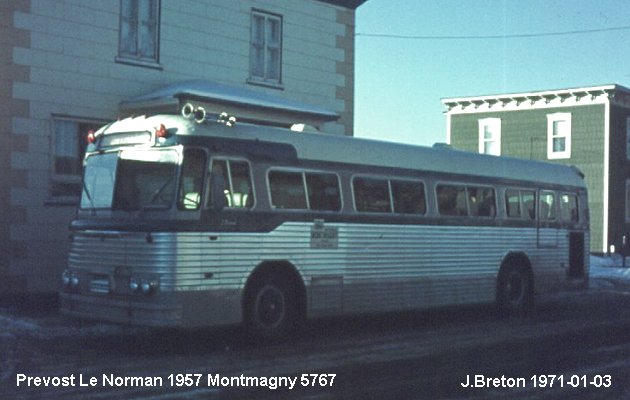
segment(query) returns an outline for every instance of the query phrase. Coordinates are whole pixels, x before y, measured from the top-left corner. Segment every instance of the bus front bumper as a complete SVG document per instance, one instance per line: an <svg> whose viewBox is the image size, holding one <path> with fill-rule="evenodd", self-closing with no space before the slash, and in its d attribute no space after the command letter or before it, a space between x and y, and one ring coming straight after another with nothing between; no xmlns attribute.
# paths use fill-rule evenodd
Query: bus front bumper
<svg viewBox="0 0 630 400"><path fill-rule="evenodd" d="M115 298L60 292L60 312L64 315L78 318L123 324L158 327L183 327L183 306L174 301L164 301L152 303L139 301L132 299L119 299Z"/></svg>

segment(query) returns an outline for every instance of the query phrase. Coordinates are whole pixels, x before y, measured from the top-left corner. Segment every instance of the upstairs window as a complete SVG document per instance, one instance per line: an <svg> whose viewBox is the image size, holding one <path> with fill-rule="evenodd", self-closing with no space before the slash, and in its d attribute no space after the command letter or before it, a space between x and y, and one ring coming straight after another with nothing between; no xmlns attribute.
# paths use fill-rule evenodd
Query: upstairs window
<svg viewBox="0 0 630 400"><path fill-rule="evenodd" d="M479 120L479 153L484 154L489 154L498 156L501 155L501 119L497 118L487 118Z"/></svg>
<svg viewBox="0 0 630 400"><path fill-rule="evenodd" d="M548 159L567 159L571 157L571 113L556 113L554 114L547 115L547 153Z"/></svg>
<svg viewBox="0 0 630 400"><path fill-rule="evenodd" d="M251 26L250 69L250 82L255 83L261 83L273 85L281 85L282 43L282 17L278 15L268 13L254 10L256 11L252 11Z"/></svg>
<svg viewBox="0 0 630 400"><path fill-rule="evenodd" d="M121 0L120 16L119 47L119 53L117 61L122 62L130 62L139 64L154 65L158 64L159 34L159 0Z"/></svg>

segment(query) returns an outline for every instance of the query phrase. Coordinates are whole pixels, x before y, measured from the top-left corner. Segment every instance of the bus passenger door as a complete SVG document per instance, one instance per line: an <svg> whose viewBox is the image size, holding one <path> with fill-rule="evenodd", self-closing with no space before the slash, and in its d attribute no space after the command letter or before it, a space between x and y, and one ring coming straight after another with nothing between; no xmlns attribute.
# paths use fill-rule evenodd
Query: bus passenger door
<svg viewBox="0 0 630 400"><path fill-rule="evenodd" d="M537 248L557 248L559 231L557 205L555 192L542 190L539 193L537 227Z"/></svg>

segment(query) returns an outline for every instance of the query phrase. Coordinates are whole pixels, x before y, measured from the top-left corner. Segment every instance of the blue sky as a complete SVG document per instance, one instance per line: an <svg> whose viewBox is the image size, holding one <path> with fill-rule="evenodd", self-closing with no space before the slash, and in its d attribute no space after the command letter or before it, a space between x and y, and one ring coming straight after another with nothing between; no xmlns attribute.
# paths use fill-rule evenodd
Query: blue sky
<svg viewBox="0 0 630 400"><path fill-rule="evenodd" d="M407 143L426 145L445 140L445 118L441 98L545 90L611 84L630 86L630 0L554 0L449 0L431 1L409 0L369 0L356 11L355 136ZM429 39L425 37L447 37L498 36L498 39ZM599 32L513 37L509 36L584 31L603 30ZM377 34L422 37L418 39L375 37L367 34ZM603 31L620 27L624 29Z"/></svg>

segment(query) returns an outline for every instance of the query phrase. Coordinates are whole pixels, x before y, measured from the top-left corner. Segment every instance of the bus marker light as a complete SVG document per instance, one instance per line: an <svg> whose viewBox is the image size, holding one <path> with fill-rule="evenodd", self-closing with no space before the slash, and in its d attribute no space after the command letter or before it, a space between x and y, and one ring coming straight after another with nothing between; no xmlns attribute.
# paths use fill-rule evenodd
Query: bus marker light
<svg viewBox="0 0 630 400"><path fill-rule="evenodd" d="M159 128L156 128L155 133L156 137L161 138L166 138L167 136L167 131L164 124L160 124Z"/></svg>
<svg viewBox="0 0 630 400"><path fill-rule="evenodd" d="M96 140L95 134L93 130L89 130L86 136L86 140L88 144L93 144Z"/></svg>

